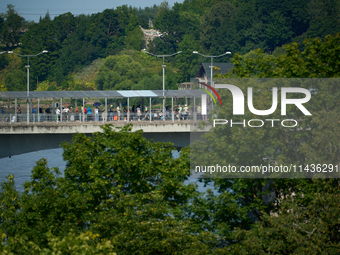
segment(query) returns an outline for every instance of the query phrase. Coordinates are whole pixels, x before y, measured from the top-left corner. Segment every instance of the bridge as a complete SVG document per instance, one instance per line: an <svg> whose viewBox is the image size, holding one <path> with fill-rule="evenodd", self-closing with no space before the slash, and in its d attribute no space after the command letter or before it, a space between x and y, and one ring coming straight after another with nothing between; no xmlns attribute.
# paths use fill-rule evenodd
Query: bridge
<svg viewBox="0 0 340 255"><path fill-rule="evenodd" d="M41 150L59 148L62 141L71 141L72 135L76 133L83 133L90 136L93 132L102 132L101 125L106 124L111 124L115 127L121 127L129 123L133 124L132 132L142 129L146 138L159 142L171 142L178 148L185 147L190 144L190 136L198 137L203 133L209 131L209 126L203 130L197 129L197 123L206 117L199 114L195 108L200 106L196 99L206 92L199 90L191 91L167 91L165 102L172 103L167 106L164 115L163 110L159 105L155 106L158 98L163 98L163 91L105 91L37 92L31 92L29 100L25 96L25 92L0 92L0 99L7 100L7 107L0 117L0 158ZM88 106L90 101L93 110L91 99L94 98L101 106L101 111L89 114L84 112L84 108L77 106L77 101L82 100L83 105ZM27 113L18 112L20 100L27 104L27 108ZM131 102L139 105L139 110L132 111L130 100L140 98ZM179 112L178 106L174 104L174 99L183 103L182 112ZM113 111L109 111L108 102L112 96L110 104L117 106ZM39 109L47 105L51 105L48 113ZM72 104L73 110L65 112ZM125 105L126 111L118 111L118 107L123 110ZM37 109L34 114L29 109ZM57 96L60 101L56 104ZM60 114L56 111L60 107ZM75 107L81 111L74 111ZM112 102L112 98L117 101ZM194 129L198 131L193 133Z"/></svg>
<svg viewBox="0 0 340 255"><path fill-rule="evenodd" d="M81 124L80 123L64 122L59 124L53 123L38 123L34 125L13 124L11 125L0 125L0 154L0 158L9 157L19 154L48 149L59 148L62 141L70 142L74 133L83 133L87 135L91 135L95 132L102 132L101 128L102 122L85 123ZM208 131L210 127L208 126L204 129L197 129L196 132L192 132L197 126L185 120L178 123L163 123L163 121L153 121L151 125L149 122L142 122L132 121L132 132L138 130L142 129L144 133L144 138L151 139L156 142L171 142L178 148L189 146L191 139L199 137L203 133ZM118 121L115 123L110 122L105 122L111 124L115 127L121 127L126 125L126 121Z"/></svg>

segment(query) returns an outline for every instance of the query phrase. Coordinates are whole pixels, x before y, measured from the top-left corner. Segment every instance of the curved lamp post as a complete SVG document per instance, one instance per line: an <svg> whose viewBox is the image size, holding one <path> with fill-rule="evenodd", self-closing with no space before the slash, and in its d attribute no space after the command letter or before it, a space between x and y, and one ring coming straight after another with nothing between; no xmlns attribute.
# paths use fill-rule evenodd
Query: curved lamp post
<svg viewBox="0 0 340 255"><path fill-rule="evenodd" d="M16 53L12 51L8 51L8 53L17 55L18 56L23 57L27 57L27 65L25 66L27 69L27 124L29 124L29 67L30 69L29 61L29 57L34 57L44 53L48 53L48 51L47 50L43 50L43 51L37 54L33 55L21 55Z"/></svg>
<svg viewBox="0 0 340 255"><path fill-rule="evenodd" d="M162 57L163 58L163 62L162 66L163 70L163 121L165 121L166 112L165 109L165 69L166 65L164 63L164 58L167 57L173 56L178 54L182 52L181 51L168 55L158 55L145 51L147 50L142 50L146 53L150 55L158 57Z"/></svg>
<svg viewBox="0 0 340 255"><path fill-rule="evenodd" d="M193 51L194 54L198 54L205 57L210 57L211 59L211 67L210 65L211 71L210 86L213 86L212 82L213 74L213 58L217 58L228 54L232 54L230 53L232 52L228 51L223 54L216 56L214 56L204 55L196 51Z"/></svg>

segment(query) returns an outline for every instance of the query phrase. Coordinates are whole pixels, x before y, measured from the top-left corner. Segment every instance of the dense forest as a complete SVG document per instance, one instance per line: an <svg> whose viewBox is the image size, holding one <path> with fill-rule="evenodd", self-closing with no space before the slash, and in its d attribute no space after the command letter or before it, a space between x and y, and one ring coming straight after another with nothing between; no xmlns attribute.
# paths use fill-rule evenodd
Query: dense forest
<svg viewBox="0 0 340 255"><path fill-rule="evenodd" d="M209 55L219 55L227 51L237 54L245 54L253 50L260 49L265 53L272 54L286 44L296 42L301 44L307 38L321 38L340 31L340 4L338 0L331 1L317 0L296 1L290 0L281 1L253 0L249 1L241 0L222 1L218 0L187 0L170 7L167 2L142 9L124 6L113 9L107 9L97 14L75 16L68 12L51 19L48 13L36 23L27 21L20 17L13 6L9 4L7 12L0 15L0 51L11 50L20 54L36 54L46 49L49 53L31 59L30 77L32 89L36 89L38 83L42 83L40 89L59 90L71 89L75 90L104 89L130 89L135 87L142 88L142 79L150 79L158 83L161 75L160 59L151 57L144 61L140 51L147 46L139 26L148 28L150 19L162 35L148 44L148 51L155 54L171 54L181 50L183 52L175 57L167 58L167 79L169 79L169 88L175 89L178 82L188 81L197 74L200 63L209 61L209 59L192 54L193 50ZM0 89L5 90L25 90L25 69L26 59L3 53L0 57ZM103 86L103 74L97 79L95 74L102 68L107 72L107 64L104 64L106 57L129 54L131 59L123 57L126 66L138 69L131 79L121 78L126 74L122 69L110 71L114 77L118 77L117 81L107 82ZM221 62L231 62L231 57L226 56L215 60ZM147 70L139 67L156 66Z"/></svg>
<svg viewBox="0 0 340 255"><path fill-rule="evenodd" d="M201 180L215 188L200 192L195 182L189 182L190 159L196 149L204 152L199 160L221 160L236 166L268 164L268 159L275 164L296 164L307 165L327 163L327 166L339 166L340 158L339 100L340 92L337 79L325 79L313 86L313 101L309 106L314 118L302 118L299 108L289 114L302 120L298 128L292 129L266 127L262 129L242 128L226 129L222 132L208 132L206 136L207 144L197 143L182 149L178 157L174 157L172 144L153 143L143 137L142 131L131 132L131 125L115 131L111 125L102 126L103 130L90 137L76 133L71 143L63 143L63 158L67 163L64 176L44 159L37 162L23 193L15 189L15 176L11 175L0 186L0 252L6 254L232 254L340 254L340 187L338 178L235 178L218 178ZM336 78L340 76L340 1L244 1L192 0L170 6L165 2L158 6L141 9L124 6L88 16L66 13L51 20L48 14L37 23L28 23L17 15L12 5L1 18L1 51L10 50L23 54L35 54L45 49L50 52L31 59L32 80L38 79L40 89L158 89L161 81L161 60L140 51L145 45L139 26L147 29L150 17L163 35L148 44L148 51L157 54L183 53L167 59L167 82L173 89L179 81L186 81L195 75L201 62L209 61L191 53L196 50L204 54L217 55L229 50L233 52L232 58L222 58L217 61L230 61L234 64L233 71L217 79L250 78ZM11 54L2 54L0 58L1 90L24 90L26 82L25 60ZM263 82L254 85L254 105L270 108L272 89ZM231 95L221 92L221 98L225 104L219 108L219 114L230 117ZM246 118L256 118L249 112L245 112ZM229 151L221 155L215 151ZM274 114L273 119L282 117Z"/></svg>

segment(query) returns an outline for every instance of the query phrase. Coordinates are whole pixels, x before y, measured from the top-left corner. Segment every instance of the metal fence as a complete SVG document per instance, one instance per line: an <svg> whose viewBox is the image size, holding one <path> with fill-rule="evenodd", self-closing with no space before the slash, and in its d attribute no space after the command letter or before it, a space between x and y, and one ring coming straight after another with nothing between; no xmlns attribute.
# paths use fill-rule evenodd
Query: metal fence
<svg viewBox="0 0 340 255"><path fill-rule="evenodd" d="M47 122L81 122L79 123L88 122L101 122L103 123L108 122L123 121L127 122L136 121L146 121L150 122L159 120L163 120L164 115L160 112L154 111L153 112L139 113L132 112L132 113L123 112L119 114L117 112L109 113L101 112L97 114L91 113L92 114L72 113L63 113L59 114L53 113L50 114L46 113L37 113L29 115L31 124ZM205 120L209 117L193 112L184 112L180 113L174 112L172 116L172 112L166 112L165 117L165 121L172 122L176 122L188 120ZM11 125L17 123L21 123L25 124L27 121L27 114L22 113L20 114L0 114L0 125Z"/></svg>

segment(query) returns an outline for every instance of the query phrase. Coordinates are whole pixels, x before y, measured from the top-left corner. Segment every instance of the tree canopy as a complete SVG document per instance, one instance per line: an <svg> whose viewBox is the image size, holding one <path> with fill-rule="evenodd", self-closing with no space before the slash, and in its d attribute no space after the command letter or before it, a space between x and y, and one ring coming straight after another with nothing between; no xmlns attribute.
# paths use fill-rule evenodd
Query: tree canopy
<svg viewBox="0 0 340 255"><path fill-rule="evenodd" d="M188 149L183 149L179 158L172 157L172 144L154 143L142 137L142 131L130 132L132 125L127 125L119 131L114 131L110 125L105 125L102 132L95 133L91 138L81 134L74 135L72 142L63 144L64 151L63 156L67 163L63 177L57 168L49 168L45 158L38 161L32 172L31 180L25 183L25 191L21 193L14 188L14 177L10 176L1 186L0 201L2 242L1 247L2 251L19 252L48 252L70 250L81 253L81 251L101 253L136 254L134 253L153 254L157 253L168 254L181 253L185 254L218 252L218 235L212 231L201 230L188 214L191 200L201 195L196 191L196 184L184 184L189 175L189 164Z"/></svg>
<svg viewBox="0 0 340 255"><path fill-rule="evenodd" d="M52 19L48 13L36 23L25 21L16 11L13 5L9 5L7 12L2 14L0 20L0 49L11 50L25 54L35 54L44 50L49 50L48 54L31 59L31 76L41 82L48 82L56 85L58 89L72 89L76 82L72 77L78 72L99 58L105 58L125 50L134 50L139 51L147 46L139 26L148 28L150 18L156 29L160 30L162 36L158 37L148 44L148 50L155 54L171 54L184 49L188 53L195 50L207 55L219 55L230 50L234 54L244 54L260 48L266 53L270 53L288 43L296 42L301 44L305 38L321 38L339 32L340 22L338 11L340 5L338 0L330 1L280 1L255 0L247 1L222 1L194 0L176 3L172 8L167 2L142 9L130 7L125 5L112 9L108 9L96 14L75 16L70 12L62 14ZM204 57L189 58L179 56L168 60L178 70L175 83L189 81L198 71L200 63L207 61ZM25 59L20 59L21 65L12 66L7 62L13 59L5 55L0 58L0 71L5 77L14 69L24 69ZM8 90L13 87L1 78L1 86ZM230 62L230 56L225 56L215 61L220 62ZM126 89L131 88L132 83L126 83Z"/></svg>

